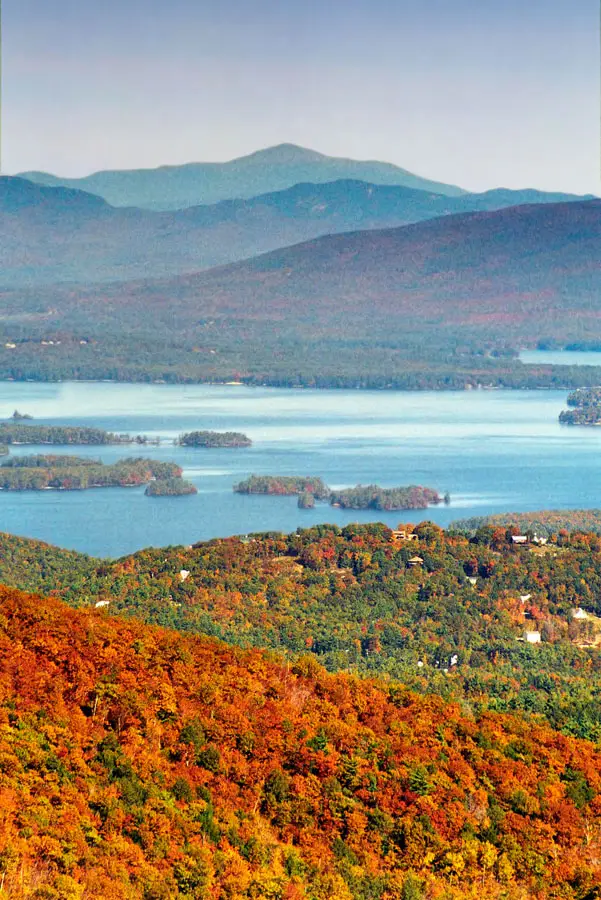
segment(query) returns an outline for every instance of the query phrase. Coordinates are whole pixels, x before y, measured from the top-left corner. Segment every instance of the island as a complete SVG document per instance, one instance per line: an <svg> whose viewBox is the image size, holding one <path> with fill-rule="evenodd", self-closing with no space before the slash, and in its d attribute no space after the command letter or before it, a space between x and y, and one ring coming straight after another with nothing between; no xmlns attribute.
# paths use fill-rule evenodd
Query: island
<svg viewBox="0 0 601 900"><path fill-rule="evenodd" d="M233 489L236 493L247 494L264 494L284 496L311 494L315 499L328 501L331 491L321 478L301 476L278 476L252 475L247 479L235 485Z"/></svg>
<svg viewBox="0 0 601 900"><path fill-rule="evenodd" d="M98 428L79 426L68 426L28 425L12 421L8 423L0 423L0 443L6 444L35 445L98 445L121 444L147 444L151 441L145 436L133 436L126 434L115 434Z"/></svg>
<svg viewBox="0 0 601 900"><path fill-rule="evenodd" d="M559 424L572 425L595 426L601 425L601 386L588 389L579 389L570 393L567 399L567 403L570 409L562 411L559 416Z"/></svg>
<svg viewBox="0 0 601 900"><path fill-rule="evenodd" d="M0 490L6 491L77 490L105 487L128 487L154 484L159 484L164 480L171 482L181 480L182 469L175 464L140 458L129 458L120 460L113 464L104 464L99 460L73 456L43 455L12 457L0 465Z"/></svg>
<svg viewBox="0 0 601 900"><path fill-rule="evenodd" d="M209 448L247 448L252 446L252 442L244 433L232 432L195 431L180 435L176 442L179 446Z"/></svg>
<svg viewBox="0 0 601 900"><path fill-rule="evenodd" d="M180 477L170 477L168 478L156 479L150 482L145 491L145 496L158 497L169 497L191 495L198 493L197 489L194 484Z"/></svg>
<svg viewBox="0 0 601 900"><path fill-rule="evenodd" d="M333 506L345 509L368 509L389 511L415 509L425 509L431 506L450 503L450 494L441 495L437 491L427 487L412 485L404 487L382 488L377 485L357 485L356 487L335 491L328 487L321 478L302 476L280 476L252 475L247 479L235 485L233 489L236 493L253 494L264 494L280 496L299 495L298 508L313 508L316 500L327 501Z"/></svg>
<svg viewBox="0 0 601 900"><path fill-rule="evenodd" d="M12 421L19 421L32 420L33 416L26 414L21 413L19 410L15 409L11 417Z"/></svg>
<svg viewBox="0 0 601 900"><path fill-rule="evenodd" d="M447 494L444 498L436 491L426 487L413 485L405 487L382 488L377 485L358 486L330 493L330 505L346 509L370 509L384 511L423 509L451 501Z"/></svg>

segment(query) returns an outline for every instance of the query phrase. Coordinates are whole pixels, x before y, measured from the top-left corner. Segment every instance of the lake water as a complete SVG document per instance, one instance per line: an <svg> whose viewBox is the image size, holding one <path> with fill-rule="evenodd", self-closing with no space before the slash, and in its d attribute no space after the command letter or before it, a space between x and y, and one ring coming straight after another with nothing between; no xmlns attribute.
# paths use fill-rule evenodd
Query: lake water
<svg viewBox="0 0 601 900"><path fill-rule="evenodd" d="M592 366L601 367L601 352L595 351L540 350L524 350L519 355L520 361L525 364L539 364L575 366Z"/></svg>
<svg viewBox="0 0 601 900"><path fill-rule="evenodd" d="M267 530L289 531L320 522L384 521L389 525L429 518L444 526L454 518L508 511L601 506L599 487L601 430L560 427L557 414L565 407L566 392L520 391L476 391L456 393L424 393L285 390L223 386L182 386L69 383L56 384L0 383L0 419L10 416L15 408L34 416L37 423L83 424L121 432L142 433L172 441L180 432L201 429L245 431L255 444L246 450L178 448L167 442L158 447L76 448L75 453L100 457L107 463L130 453L177 461L200 490L197 496L174 498L146 498L143 489L105 489L82 492L0 493L0 530L31 537L102 556L118 556L151 545L188 544L202 539ZM232 484L251 474L320 475L331 486L377 483L385 487L416 483L451 492L452 506L404 513L345 512L322 504L309 511L298 510L295 499L236 495ZM16 448L15 453L48 452L48 448Z"/></svg>

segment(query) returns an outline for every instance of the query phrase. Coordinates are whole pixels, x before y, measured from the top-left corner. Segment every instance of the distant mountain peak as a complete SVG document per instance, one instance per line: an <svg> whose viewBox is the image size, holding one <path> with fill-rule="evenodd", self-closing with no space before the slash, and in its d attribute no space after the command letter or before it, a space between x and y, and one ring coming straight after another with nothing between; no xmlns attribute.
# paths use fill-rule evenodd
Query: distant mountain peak
<svg viewBox="0 0 601 900"><path fill-rule="evenodd" d="M282 143L277 145L256 151L248 155L236 159L231 162L238 163L277 164L284 165L305 164L313 162L320 162L328 158L319 152L290 143Z"/></svg>

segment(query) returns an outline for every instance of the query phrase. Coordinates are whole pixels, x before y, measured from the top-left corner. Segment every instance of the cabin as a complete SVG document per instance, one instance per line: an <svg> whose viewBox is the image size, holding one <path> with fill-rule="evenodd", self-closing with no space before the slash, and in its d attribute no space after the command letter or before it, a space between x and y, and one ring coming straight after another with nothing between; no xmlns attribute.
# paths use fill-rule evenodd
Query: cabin
<svg viewBox="0 0 601 900"><path fill-rule="evenodd" d="M571 612L571 618L574 620L586 620L590 617L587 612L581 608L574 608Z"/></svg>
<svg viewBox="0 0 601 900"><path fill-rule="evenodd" d="M413 568L419 566L423 565L424 559L418 556L413 556L408 562L409 567Z"/></svg>
<svg viewBox="0 0 601 900"><path fill-rule="evenodd" d="M524 633L523 640L530 644L536 644L541 643L541 631L532 631L526 630Z"/></svg>

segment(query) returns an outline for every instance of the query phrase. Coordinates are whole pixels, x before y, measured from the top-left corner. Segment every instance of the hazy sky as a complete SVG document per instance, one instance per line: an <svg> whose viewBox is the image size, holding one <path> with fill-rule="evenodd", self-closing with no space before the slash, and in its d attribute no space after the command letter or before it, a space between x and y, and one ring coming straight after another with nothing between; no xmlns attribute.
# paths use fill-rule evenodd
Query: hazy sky
<svg viewBox="0 0 601 900"><path fill-rule="evenodd" d="M145 167L196 160L226 160L278 142L293 142L333 155L388 160L420 174L476 190L499 186L601 192L599 155L599 0L4 0L4 171L42 169L64 175L82 175L101 168Z"/></svg>

